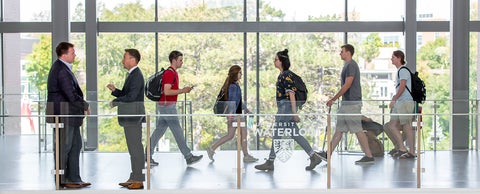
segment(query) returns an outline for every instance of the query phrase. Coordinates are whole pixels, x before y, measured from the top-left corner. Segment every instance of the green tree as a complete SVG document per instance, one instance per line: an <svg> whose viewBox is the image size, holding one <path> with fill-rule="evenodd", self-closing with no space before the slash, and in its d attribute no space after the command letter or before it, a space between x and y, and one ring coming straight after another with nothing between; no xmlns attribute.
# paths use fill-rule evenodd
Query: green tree
<svg viewBox="0 0 480 194"><path fill-rule="evenodd" d="M261 10L260 11L260 20L263 21L283 21L283 20L286 15L285 13L280 10L274 8L268 3L264 3L262 0L260 3Z"/></svg>
<svg viewBox="0 0 480 194"><path fill-rule="evenodd" d="M146 78L154 73L156 66L160 68L169 66L168 55L171 50L181 50L184 54L184 65L179 71L181 87L192 84L196 85L195 89L185 97L191 104L194 115L212 114L212 107L217 94L226 77L227 69L232 65L237 64L243 66L244 60L244 34L195 33L191 34L179 33L173 34L166 33L158 34L158 41L159 53L155 54L155 33L101 33L98 37L98 57L97 66L99 110L99 115L116 115L116 109L109 108L109 103L113 98L105 85L112 82L120 89L126 76L126 71L121 63L125 48L138 48L143 56L139 65ZM246 71L245 80L247 87L243 92L248 93L246 102L251 109L256 107L256 88L259 84L260 96L259 113L275 114L276 110L275 95L275 84L279 71L272 65L275 53L286 48L290 50L292 70L303 77L310 91L309 100L302 113L316 113L323 114L326 110L324 101L338 89L339 83L339 70L343 64L337 53L341 38L335 33L265 33L260 36L260 54L256 55L256 34L247 34ZM171 9L160 14L159 21L185 20L204 21L242 20L237 13L243 10L242 6L217 7L211 8L203 4L183 8ZM222 117L193 116L194 147L203 149L226 132L226 120ZM99 116L99 151L125 151L126 147L122 128L118 125L116 117ZM154 7L144 7L138 2L121 4L108 11L103 4L99 5L99 18L103 21L131 21L130 18L148 18L154 14ZM282 20L285 14L267 4L261 3L262 12L261 20ZM301 127L315 131L321 130L325 119L312 116L304 116ZM75 44L78 52L85 49L85 42L82 36L73 35L72 40ZM266 129L270 126L273 120L273 116L262 116L259 120L259 126ZM147 114L155 114L155 102L146 101ZM335 19L339 16L310 16L311 21ZM269 148L271 139L267 136L261 139L261 148ZM32 67L31 73L43 68L49 69L51 59L49 63L41 64L37 67ZM48 57L51 49L42 48L34 51ZM237 144L233 141L226 144L222 149L235 149ZM312 142L318 142L318 136L308 136ZM76 12L83 14L82 6L78 5ZM257 66L260 70L258 84L256 78ZM166 138L173 139L172 135L167 131ZM171 148L177 148L175 142L171 141ZM178 100L183 101L185 96L180 95ZM79 71L85 66L79 64ZM158 64L154 61L158 54ZM250 138L253 144L256 138ZM46 44L52 40L45 40ZM257 58L261 61L257 65Z"/></svg>
<svg viewBox="0 0 480 194"><path fill-rule="evenodd" d="M359 56L366 60L365 61L367 65L371 63L380 53L380 49L383 45L383 44L379 35L379 33L370 33L362 43L359 50Z"/></svg>
<svg viewBox="0 0 480 194"><path fill-rule="evenodd" d="M51 41L51 37L46 35L41 35L39 38L39 42L34 45L33 49L31 54L27 56L26 70L29 78L30 83L32 83L34 87L38 89L38 91L47 91L47 81L50 68L52 61L52 56L50 51L52 50Z"/></svg>
<svg viewBox="0 0 480 194"><path fill-rule="evenodd" d="M438 107L436 110L436 114L440 114L438 118L427 116L424 117L424 128L423 128L425 135L430 136L433 130L434 122L438 124L436 129L442 129L442 133L448 140L449 134L449 125L451 108L448 99L450 95L450 84L444 84L446 83L450 83L450 71L447 69L450 68L449 61L450 58L447 44L446 37L440 37L432 41L427 43L418 50L417 57L417 69L420 73L420 77L424 80L427 90L427 97L428 103L424 105L424 109L423 113L430 114L434 114L433 109L427 107L435 102ZM438 149L444 148L448 148L449 143L445 139L441 139L440 142L437 142ZM433 149L433 142L430 138L427 142L427 146L431 149ZM443 146L441 142L443 142Z"/></svg>
<svg viewBox="0 0 480 194"><path fill-rule="evenodd" d="M439 37L432 41L427 43L419 49L418 54L420 62L421 61L426 61L428 66L433 69L448 69L449 66L450 68L449 59L449 55L450 51L448 46L447 48L447 38L445 37Z"/></svg>
<svg viewBox="0 0 480 194"><path fill-rule="evenodd" d="M154 56L155 41L154 40L154 34L150 33L138 33L110 34L107 33L98 35L98 60L97 65L98 89L97 87L99 103L99 114L116 115L116 108L110 108L109 102L115 98L111 95L111 91L104 87L111 82L118 88L122 88L127 73L123 66L122 61L124 50L128 48L135 48L139 50L142 57L139 65L146 79L154 72L155 67ZM104 151L127 151L125 142L123 129L118 123L116 117L99 117L99 150ZM133 18L153 18L154 12L154 7L144 8L138 1L132 3L120 4L111 10L107 10L103 5L99 6L102 11L100 11L99 19L106 21L129 21ZM149 113L154 113L155 107L154 103L146 101L146 107ZM152 130L156 127L152 126Z"/></svg>

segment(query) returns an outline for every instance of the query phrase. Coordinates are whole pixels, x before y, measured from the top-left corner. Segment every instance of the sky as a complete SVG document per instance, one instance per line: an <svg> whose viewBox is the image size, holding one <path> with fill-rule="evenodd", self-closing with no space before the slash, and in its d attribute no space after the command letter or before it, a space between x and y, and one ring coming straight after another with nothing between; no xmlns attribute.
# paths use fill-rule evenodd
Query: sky
<svg viewBox="0 0 480 194"><path fill-rule="evenodd" d="M263 0L269 2L273 7L278 8L285 12L287 21L305 21L309 15L317 16L322 15L343 14L344 10L344 0ZM404 14L405 5L405 0L349 0L349 12L354 11L359 12L362 21L401 21ZM417 0L417 13L433 13L434 17L448 19L450 16L450 0ZM20 9L21 21L34 21L33 15L42 11L50 10L51 6L50 0L20 0L21 10ZM135 2L137 0L98 0L105 3L108 8L112 8L119 3ZM179 5L183 5L182 0L159 0L160 3L166 6ZM79 2L84 2L84 0L70 0L71 8ZM140 0L146 4L152 4L154 0ZM227 2L233 0L217 0ZM184 0L187 1L201 1L199 0ZM234 1L243 2L243 0L236 0ZM202 0L207 2L213 0ZM19 1L17 0L6 0L9 1Z"/></svg>

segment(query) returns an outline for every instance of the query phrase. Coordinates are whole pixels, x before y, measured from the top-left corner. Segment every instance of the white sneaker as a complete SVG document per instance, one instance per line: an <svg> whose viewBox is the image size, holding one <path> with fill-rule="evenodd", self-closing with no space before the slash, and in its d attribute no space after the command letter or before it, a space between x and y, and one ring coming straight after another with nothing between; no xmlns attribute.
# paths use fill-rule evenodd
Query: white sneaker
<svg viewBox="0 0 480 194"><path fill-rule="evenodd" d="M209 146L206 151L207 151L207 154L210 160L213 161L214 161L213 155L216 153L212 150L211 146L210 148Z"/></svg>
<svg viewBox="0 0 480 194"><path fill-rule="evenodd" d="M246 162L254 162L258 161L258 159L250 155L247 155L243 157L243 161Z"/></svg>

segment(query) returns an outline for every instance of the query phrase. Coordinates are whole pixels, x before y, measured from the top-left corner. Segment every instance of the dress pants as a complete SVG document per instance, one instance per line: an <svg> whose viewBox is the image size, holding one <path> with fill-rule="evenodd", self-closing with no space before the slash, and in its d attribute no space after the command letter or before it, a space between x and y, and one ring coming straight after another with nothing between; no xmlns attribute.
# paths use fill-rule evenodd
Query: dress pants
<svg viewBox="0 0 480 194"><path fill-rule="evenodd" d="M63 124L67 127L59 129L59 168L64 170L64 175L60 175L60 183L70 183L83 182L80 176L79 167L79 157L82 146L82 138L80 132L80 126L74 126L68 125L68 122ZM54 160L55 158L55 151L54 153ZM55 141L55 134L54 139Z"/></svg>
<svg viewBox="0 0 480 194"><path fill-rule="evenodd" d="M127 124L123 126L126 139L126 141L131 162L131 169L132 171L129 178L131 180L144 182L145 178L144 174L142 173L142 169L144 169L144 162L145 160L143 151L142 138L142 127L141 123L130 123L132 124Z"/></svg>

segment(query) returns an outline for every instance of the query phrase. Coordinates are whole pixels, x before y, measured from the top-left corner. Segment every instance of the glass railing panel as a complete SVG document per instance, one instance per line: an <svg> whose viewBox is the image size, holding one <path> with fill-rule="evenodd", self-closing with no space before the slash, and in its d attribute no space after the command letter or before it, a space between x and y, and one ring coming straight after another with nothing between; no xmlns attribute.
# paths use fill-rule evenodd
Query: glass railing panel
<svg viewBox="0 0 480 194"><path fill-rule="evenodd" d="M331 109L320 109L321 114L313 114L303 110L299 111L298 131L292 130L289 125L275 125L275 118L292 115L264 113L246 115L242 125L247 133L246 142L249 154L259 160L252 162L244 162L245 155L239 148L235 136L214 150L213 161L209 158L207 150L228 133L228 115L216 115L211 112L197 113L191 108L193 103L202 102L180 101L174 106L176 114L159 114L156 102L139 103L146 108L145 115L149 122L142 125L142 146L146 146L151 133L155 130L157 119L177 119L183 131L182 137L194 155L204 155L198 164L188 165L171 131L169 128L153 149L155 161L165 165L153 166L150 176L152 189L202 188L208 184L209 188L230 189L240 188L249 189L270 189L272 183L277 188L320 188L383 188L400 187L413 188L418 187L435 188L460 187L462 183L467 187L475 182L467 177L460 177L458 183L442 184L451 180L448 175L438 175L435 170L441 164L452 177L456 171L453 163L457 161L431 160L430 158L440 157L465 158L472 161L471 156L462 151L451 151L449 142L446 149L440 149L447 138L444 130L440 130L442 135L433 136L436 127L432 122L442 117L449 118L452 114L437 107L446 106L450 108L452 101L432 100L422 104L422 117L421 130L416 130L416 123L411 123L414 127L414 146L417 157L410 159L399 159L388 154L394 147L391 135L385 130L392 130L382 126L388 124L391 115L388 108L382 106L390 101L363 101L361 114L340 113L338 104L333 104ZM379 133L374 136L384 147L383 156L375 156L373 165L357 165L354 163L364 156L356 135L348 133L342 139L332 153L330 162L331 176L327 175L328 165L324 160L312 170L304 170L311 162L311 158L300 144L290 137L300 135L305 138L308 145L316 152L326 151L328 147L326 132L328 113L330 113L332 137L338 128L336 122L340 116L350 115L365 116L382 127L384 133ZM124 155L128 153L123 127L118 123L119 116L116 108L110 108L110 102L101 102L89 102L90 106L98 107L97 113L89 115L84 119L81 129L84 143L89 140L87 130L92 130L90 119L97 119L98 126L92 127L98 130L98 147L93 154L117 154ZM31 109L38 109L39 115L30 115L13 111L12 106L7 106L3 118L10 122L17 118L19 127L25 118L29 117L45 126L38 134L39 152L53 153L54 125L46 123L48 103L39 101L31 105ZM257 165L264 164L269 157L272 141L276 155L274 165L275 173L256 169ZM469 117L469 130L476 130L476 101L469 101L470 113L461 114ZM9 97L10 101L2 101L4 105L21 104L21 98ZM359 178L363 176L369 176L372 172L376 174L370 184ZM195 184L184 185L185 179L195 179ZM274 140L272 136L275 130L282 137ZM474 168L470 162L465 161L465 167ZM60 115L67 118L79 117L77 115ZM404 143L409 150L411 144L407 139ZM366 133L375 131L362 126ZM139 117L135 113L122 117ZM169 179L169 174L175 174L175 179ZM469 141L474 141L475 137L470 134ZM210 177L209 180L202 180L203 175ZM385 168L372 168L382 164ZM83 165L95 165L91 161ZM461 169L467 175L467 168ZM294 180L289 177L303 177ZM319 104L325 104L325 102L315 102ZM207 170L201 166L208 166ZM354 172L355 176L348 176Z"/></svg>

